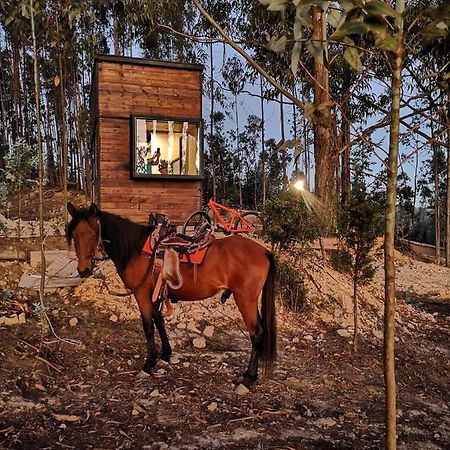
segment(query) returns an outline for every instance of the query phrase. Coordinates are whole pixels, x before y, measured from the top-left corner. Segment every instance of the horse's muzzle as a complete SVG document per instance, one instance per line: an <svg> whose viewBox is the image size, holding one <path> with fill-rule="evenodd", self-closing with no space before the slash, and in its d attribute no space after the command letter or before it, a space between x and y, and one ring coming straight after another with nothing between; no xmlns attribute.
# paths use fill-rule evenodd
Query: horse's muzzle
<svg viewBox="0 0 450 450"><path fill-rule="evenodd" d="M93 272L92 271L90 268L87 268L82 271L81 271L78 269L77 268L80 277L82 278L86 278L92 275Z"/></svg>

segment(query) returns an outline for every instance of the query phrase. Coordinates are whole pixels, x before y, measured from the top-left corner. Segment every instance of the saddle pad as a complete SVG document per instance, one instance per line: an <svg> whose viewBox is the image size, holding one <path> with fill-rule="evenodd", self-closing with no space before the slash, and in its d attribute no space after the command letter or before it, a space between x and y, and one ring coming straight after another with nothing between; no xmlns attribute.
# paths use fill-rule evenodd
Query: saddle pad
<svg viewBox="0 0 450 450"><path fill-rule="evenodd" d="M209 247L204 247L204 248L193 253L189 254L190 262L189 260L187 256L188 255L183 255L180 261L183 263L189 263L196 264L200 265L202 263L205 256Z"/></svg>
<svg viewBox="0 0 450 450"><path fill-rule="evenodd" d="M187 255L183 255L180 261L183 263L201 264L203 261L209 247L210 246L208 246L195 252L189 254L189 260ZM142 251L147 254L150 255L154 252L153 251L151 247L151 237L149 237L146 241L143 247Z"/></svg>

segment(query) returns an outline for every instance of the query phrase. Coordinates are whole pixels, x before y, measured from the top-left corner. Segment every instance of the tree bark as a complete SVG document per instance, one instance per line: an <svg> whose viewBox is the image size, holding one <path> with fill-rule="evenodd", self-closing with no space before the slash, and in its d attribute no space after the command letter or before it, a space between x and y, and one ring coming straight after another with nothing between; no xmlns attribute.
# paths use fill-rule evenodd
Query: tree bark
<svg viewBox="0 0 450 450"><path fill-rule="evenodd" d="M341 202L343 206L348 205L350 200L351 184L350 161L350 125L348 121L349 115L349 99L348 97L342 105L342 110L341 137L340 141L341 145L345 147L345 149L341 156Z"/></svg>
<svg viewBox="0 0 450 450"><path fill-rule="evenodd" d="M282 195L286 191L288 187L287 170L287 165L286 148L283 146L281 158L282 160ZM283 145L285 142L285 138L284 115L284 109L283 94L280 93L280 121L281 141Z"/></svg>
<svg viewBox="0 0 450 450"><path fill-rule="evenodd" d="M443 114L447 129L447 142L449 145L447 148L447 168L446 205L446 252L445 257L446 263L446 267L450 267L450 119L450 107L448 102L447 106L447 112L445 109ZM450 103L450 94L448 94L447 99Z"/></svg>
<svg viewBox="0 0 450 450"><path fill-rule="evenodd" d="M398 161L401 87L402 83L403 45L403 14L405 6L404 0L397 0L396 5L396 10L398 14L395 20L397 30L395 37L397 44L397 48L393 55L392 66L392 80L391 85L392 93L390 135L389 146L387 191L386 198L386 207L384 253L385 289L384 332L384 363L386 427L386 450L396 450L396 390L395 367L395 306L396 302L395 285L395 264L394 247L396 212L397 179Z"/></svg>
<svg viewBox="0 0 450 450"><path fill-rule="evenodd" d="M263 80L260 74L260 83L261 105L261 163L262 167L261 170L262 174L261 178L262 184L262 204L264 208L266 199L266 173L265 168L266 164L265 141L265 121L263 91Z"/></svg>
<svg viewBox="0 0 450 450"><path fill-rule="evenodd" d="M327 115L331 115L330 107L329 80L329 73L325 65L314 59L314 80L313 84L314 98L314 105L316 109L316 118L314 126L315 184L315 193L331 213L333 217L336 209L334 194L335 190L335 171L336 159L333 150L330 128L331 120L328 120L329 124L324 123L326 120L323 113L319 112L319 107L325 111ZM320 42L325 46L326 36L326 19L325 15L321 10L314 7L312 12L313 40ZM324 48L324 59L326 53Z"/></svg>
<svg viewBox="0 0 450 450"><path fill-rule="evenodd" d="M211 100L210 125L210 149L212 172L212 186L213 198L216 202L216 186L215 163L215 151L213 142L214 130L214 106L215 108L214 99L215 101L214 92L214 68L213 49L213 45L211 42L210 47L210 78Z"/></svg>
<svg viewBox="0 0 450 450"><path fill-rule="evenodd" d="M439 167L438 160L439 156L437 150L436 145L433 145L434 169L434 186L435 194L434 198L435 214L435 263L440 266L441 229L440 224L440 200L439 177Z"/></svg>

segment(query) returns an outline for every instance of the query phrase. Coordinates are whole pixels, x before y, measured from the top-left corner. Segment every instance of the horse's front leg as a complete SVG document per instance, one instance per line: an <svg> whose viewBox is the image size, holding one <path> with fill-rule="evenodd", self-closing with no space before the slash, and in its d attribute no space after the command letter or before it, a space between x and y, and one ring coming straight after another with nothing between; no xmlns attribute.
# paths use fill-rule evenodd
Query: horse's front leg
<svg viewBox="0 0 450 450"><path fill-rule="evenodd" d="M143 369L145 372L150 373L152 368L156 365L157 361L157 355L154 336L154 332L155 328L153 320L154 313L153 306L152 302L148 295L144 294L139 295L135 295L136 299L138 303L141 314L142 322L147 344L147 357Z"/></svg>
<svg viewBox="0 0 450 450"><path fill-rule="evenodd" d="M161 311L161 304L159 301L155 306L155 310L153 316L156 327L160 336L161 342L161 359L169 363L170 358L172 354L172 350L170 344L166 330L164 318Z"/></svg>

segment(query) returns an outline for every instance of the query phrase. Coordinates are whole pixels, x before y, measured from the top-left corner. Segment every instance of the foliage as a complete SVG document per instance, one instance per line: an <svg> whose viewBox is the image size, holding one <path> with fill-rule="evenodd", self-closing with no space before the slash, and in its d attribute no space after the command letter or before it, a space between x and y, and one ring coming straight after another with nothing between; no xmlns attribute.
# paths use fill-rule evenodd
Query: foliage
<svg viewBox="0 0 450 450"><path fill-rule="evenodd" d="M315 214L310 212L302 198L292 192L288 192L281 198L269 200L263 210L263 219L266 238L274 248L283 250L291 248L294 244L299 243L303 245L310 243L320 235L321 231L321 224L319 219Z"/></svg>
<svg viewBox="0 0 450 450"><path fill-rule="evenodd" d="M29 144L26 143L24 139L19 139L17 142L11 145L5 157L5 167L2 171L6 182L8 193L13 193L30 186L34 183L33 178L33 172L36 173L37 158Z"/></svg>
<svg viewBox="0 0 450 450"><path fill-rule="evenodd" d="M306 302L307 290L304 280L298 267L292 260L288 260L277 258L277 283L279 295L285 305L295 311L301 311L304 307Z"/></svg>
<svg viewBox="0 0 450 450"><path fill-rule="evenodd" d="M375 270L373 265L374 259L371 253L378 237L382 232L383 215L380 206L371 200L367 193L364 185L357 183L353 185L349 204L341 209L338 222L338 235L343 242L344 246L335 257L335 263L341 265L344 261L348 266L348 271L352 274L355 284L364 284L373 278Z"/></svg>

